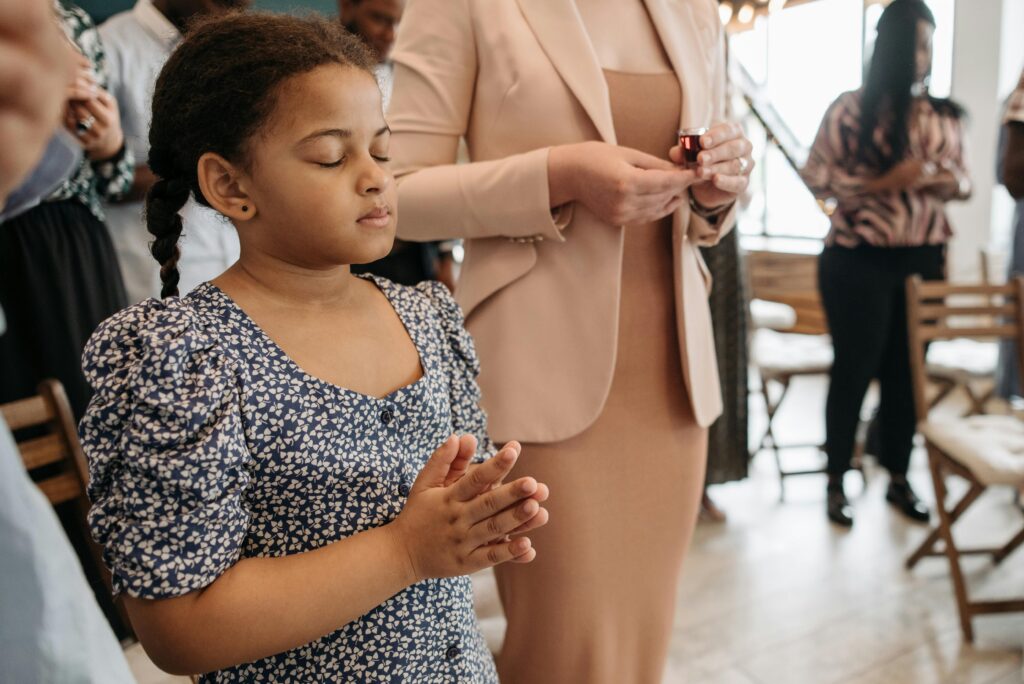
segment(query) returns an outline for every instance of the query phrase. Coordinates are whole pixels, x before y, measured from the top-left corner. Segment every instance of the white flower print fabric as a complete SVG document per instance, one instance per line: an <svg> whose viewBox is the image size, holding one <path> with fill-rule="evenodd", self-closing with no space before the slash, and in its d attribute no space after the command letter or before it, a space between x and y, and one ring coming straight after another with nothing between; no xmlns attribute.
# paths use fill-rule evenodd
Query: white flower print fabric
<svg viewBox="0 0 1024 684"><path fill-rule="evenodd" d="M477 356L458 307L442 284L428 282L412 288L369 276L389 299L417 347L424 373L420 380L378 399L327 383L305 373L223 292L207 282L183 298L150 299L122 311L103 323L86 346L83 365L96 393L79 428L91 473L89 522L113 575L114 591L145 598L176 597L209 585L241 558L279 556L304 552L393 520L402 509L414 479L435 449L452 433L472 433L479 439L478 462L497 452L486 432L486 417L479 405ZM359 619L312 643L272 657L204 675L201 682L497 682L492 659L477 626L468 577L425 581L409 587Z"/></svg>

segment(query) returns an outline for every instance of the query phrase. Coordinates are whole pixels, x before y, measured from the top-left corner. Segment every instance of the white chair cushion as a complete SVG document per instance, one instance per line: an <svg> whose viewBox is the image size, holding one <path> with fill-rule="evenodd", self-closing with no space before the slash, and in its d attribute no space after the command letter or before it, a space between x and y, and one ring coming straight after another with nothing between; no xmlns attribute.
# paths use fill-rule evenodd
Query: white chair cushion
<svg viewBox="0 0 1024 684"><path fill-rule="evenodd" d="M790 329L797 323L797 314L794 308L784 303L757 299L752 299L749 305L752 324L754 328L769 328L777 330L785 330Z"/></svg>
<svg viewBox="0 0 1024 684"><path fill-rule="evenodd" d="M833 363L833 352L830 335L809 335L777 332L772 330L761 329L754 332L751 345L753 362L766 376L781 375L828 373Z"/></svg>
<svg viewBox="0 0 1024 684"><path fill-rule="evenodd" d="M920 431L928 440L955 460L970 470L981 483L988 485L1002 484L1020 486L1024 483L1024 422L1015 416L997 415L976 415L958 419L930 419L919 424Z"/></svg>
<svg viewBox="0 0 1024 684"><path fill-rule="evenodd" d="M929 346L926 362L928 375L944 377L957 381L980 378L990 378L994 376L998 360L998 343L993 341L983 341L968 339L936 341Z"/></svg>

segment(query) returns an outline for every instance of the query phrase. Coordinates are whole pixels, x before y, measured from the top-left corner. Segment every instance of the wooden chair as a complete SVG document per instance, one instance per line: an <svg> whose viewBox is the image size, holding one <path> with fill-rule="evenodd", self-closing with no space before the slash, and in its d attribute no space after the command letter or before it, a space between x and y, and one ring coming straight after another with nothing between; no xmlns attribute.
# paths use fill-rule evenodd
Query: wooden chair
<svg viewBox="0 0 1024 684"><path fill-rule="evenodd" d="M1000 347L996 341L961 338L955 340L939 340L929 346L926 357L926 367L930 381L938 390L929 403L934 407L955 391L960 390L968 401L967 415L987 413L987 404L996 396L996 375ZM1005 283L1004 276L996 280L996 275L1005 271L993 251L985 249L979 255L980 284L985 285ZM986 324L995 320L985 320Z"/></svg>
<svg viewBox="0 0 1024 684"><path fill-rule="evenodd" d="M774 433L774 420L795 378L828 375L832 364L832 347L817 285L817 256L763 251L750 251L745 254L751 299L782 304L790 307L795 318L786 322L792 324L782 328L758 323L752 306L750 356L759 376L761 393L766 406L767 426L754 452L769 449L773 452L780 478L780 499L784 499L786 479L793 476L825 473L824 467L787 471L782 460L782 450L798 448L821 448L821 444L780 444ZM778 386L777 396L772 396L772 385Z"/></svg>
<svg viewBox="0 0 1024 684"><path fill-rule="evenodd" d="M925 282L913 275L907 282L908 325L915 404L919 420L918 427L925 440L934 487L939 524L905 562L910 569L926 556L945 556L948 560L964 638L973 642L972 618L980 615L1024 611L1024 597L998 601L976 601L969 598L960 563L962 555L988 554L997 565L1024 542L1024 527L1004 546L992 548L960 548L955 544L952 526L990 485L1024 486L1024 422L1015 416L997 415L972 415L959 418L930 419L926 389L928 378L924 347L931 341L964 338L979 339L1014 339L1024 362L1024 279L1019 278L1005 285L954 285L942 282ZM947 507L946 475L956 475L968 482L970 488L961 499Z"/></svg>
<svg viewBox="0 0 1024 684"><path fill-rule="evenodd" d="M58 381L50 379L41 382L36 396L0 405L0 413L16 438L18 448L26 469L36 484L53 506L71 504L84 529L86 515L90 505L86 492L89 477L88 468L78 437L75 421L63 387ZM109 572L103 562L100 549L87 532L84 536L93 565L109 591L111 585ZM115 608L124 625L130 630L131 624L121 602L115 602ZM18 432L28 432L31 436L18 439Z"/></svg>

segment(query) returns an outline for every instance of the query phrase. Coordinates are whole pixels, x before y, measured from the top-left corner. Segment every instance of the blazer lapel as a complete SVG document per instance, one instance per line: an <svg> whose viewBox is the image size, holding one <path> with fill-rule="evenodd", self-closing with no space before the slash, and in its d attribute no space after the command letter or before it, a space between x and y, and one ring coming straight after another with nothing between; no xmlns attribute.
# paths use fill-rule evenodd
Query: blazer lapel
<svg viewBox="0 0 1024 684"><path fill-rule="evenodd" d="M708 119L711 115L710 98L710 84L707 79L709 61L715 57L707 50L715 50L709 28L698 24L688 0L644 0L649 14L680 83L683 97L680 125L685 128L709 126L714 123Z"/></svg>
<svg viewBox="0 0 1024 684"><path fill-rule="evenodd" d="M573 0L517 0L521 10L542 48L562 78L589 116L604 141L612 144L616 142L607 86L596 55Z"/></svg>

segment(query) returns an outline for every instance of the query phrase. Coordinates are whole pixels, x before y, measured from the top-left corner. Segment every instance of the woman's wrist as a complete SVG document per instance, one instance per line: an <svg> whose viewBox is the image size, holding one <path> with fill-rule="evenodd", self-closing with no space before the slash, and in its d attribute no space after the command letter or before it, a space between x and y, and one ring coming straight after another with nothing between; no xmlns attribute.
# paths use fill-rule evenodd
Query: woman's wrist
<svg viewBox="0 0 1024 684"><path fill-rule="evenodd" d="M107 162L121 157L125 153L126 144L123 135L116 139L116 147L114 141L98 149L89 151L89 159L95 163Z"/></svg>
<svg viewBox="0 0 1024 684"><path fill-rule="evenodd" d="M692 213L703 219L713 225L715 225L721 217L729 211L735 203L735 199L730 200L718 205L711 207L705 205L696 197L691 188L689 194L689 205Z"/></svg>
<svg viewBox="0 0 1024 684"><path fill-rule="evenodd" d="M574 166L573 161L573 145L559 145L549 148L547 169L548 175L549 205L552 210L569 203L576 199Z"/></svg>

